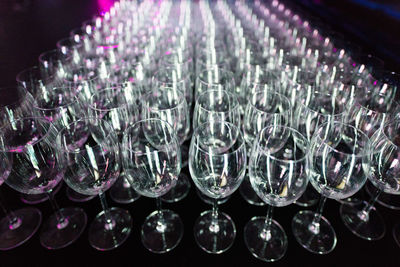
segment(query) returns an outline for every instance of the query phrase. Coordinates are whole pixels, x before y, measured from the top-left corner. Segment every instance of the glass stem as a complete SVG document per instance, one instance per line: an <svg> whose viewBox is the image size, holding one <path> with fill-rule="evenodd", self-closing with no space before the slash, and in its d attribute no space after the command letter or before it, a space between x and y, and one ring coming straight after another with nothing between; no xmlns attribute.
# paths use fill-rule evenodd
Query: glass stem
<svg viewBox="0 0 400 267"><path fill-rule="evenodd" d="M158 232L163 233L165 232L167 226L163 215L162 208L162 201L160 197L157 197L156 200L157 209L158 219L156 228Z"/></svg>
<svg viewBox="0 0 400 267"><path fill-rule="evenodd" d="M319 202L316 214L315 215L313 220L309 226L309 230L314 234L316 235L319 234L320 230L320 221L324 207L327 198L323 196L321 196Z"/></svg>
<svg viewBox="0 0 400 267"><path fill-rule="evenodd" d="M105 193L103 192L98 194L100 195L99 196L102 207L104 213L105 221L105 229L112 231L115 225L115 223L112 219L109 210L105 195Z"/></svg>
<svg viewBox="0 0 400 267"><path fill-rule="evenodd" d="M213 201L212 213L211 224L209 228L209 230L213 233L218 233L220 229L218 221L218 215L219 217L218 210L218 199L214 198Z"/></svg>
<svg viewBox="0 0 400 267"><path fill-rule="evenodd" d="M9 229L12 230L16 229L20 226L22 222L21 218L17 217L14 212L8 209L3 203L3 199L1 195L0 196L0 209L2 210L6 217L9 222Z"/></svg>
<svg viewBox="0 0 400 267"><path fill-rule="evenodd" d="M265 241L269 241L271 238L271 229L272 219L273 215L274 207L268 204L267 213L265 220L264 226L260 234L260 237Z"/></svg>
<svg viewBox="0 0 400 267"><path fill-rule="evenodd" d="M375 203L379 197L382 192L383 191L377 188L376 188L375 192L374 192L366 206L360 211L357 214L360 219L365 222L367 222L369 219L369 213L374 206Z"/></svg>
<svg viewBox="0 0 400 267"><path fill-rule="evenodd" d="M68 220L65 218L60 209L55 199L53 193L52 195L52 190L51 190L46 193L49 199L49 200L54 212L57 219L57 228L61 230L61 229L65 228L68 224Z"/></svg>

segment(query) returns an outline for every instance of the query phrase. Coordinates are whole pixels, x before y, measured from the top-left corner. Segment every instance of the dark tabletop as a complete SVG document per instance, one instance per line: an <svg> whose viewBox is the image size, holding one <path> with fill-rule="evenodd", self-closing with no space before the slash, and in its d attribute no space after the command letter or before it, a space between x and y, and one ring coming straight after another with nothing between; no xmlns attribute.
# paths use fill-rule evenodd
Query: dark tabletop
<svg viewBox="0 0 400 267"><path fill-rule="evenodd" d="M125 205L116 204L108 198L110 206L117 206L128 209L133 218L133 229L130 237L120 248L106 252L100 252L89 246L87 229L77 242L66 248L54 251L50 251L40 246L38 233L24 245L10 251L0 252L0 266L157 266L263 266L267 264L256 259L248 252L243 240L243 227L254 216L264 216L267 208L251 206L244 201L238 192L234 193L228 202L220 206L221 210L231 216L237 226L237 235L233 248L220 255L210 255L204 252L196 245L193 235L193 225L200 213L210 207L199 199L193 185L190 194L183 200L174 204L164 204L165 208L172 209L180 215L185 226L183 239L176 249L164 255L156 255L146 250L142 245L140 239L140 228L144 220L156 207L154 200L143 197L131 204ZM25 68L36 64L38 56L41 52L55 48L56 41L68 35L70 30L81 25L83 21L100 12L110 0L0 0L0 85L9 85L14 83L17 72ZM400 249L396 244L392 236L392 228L400 219L400 211L393 211L378 205L377 207L386 221L387 233L382 240L371 242L360 239L345 228L339 216L339 203L333 200L328 200L323 214L332 224L337 234L338 241L336 249L328 255L314 255L302 248L293 237L291 229L291 219L301 208L295 205L276 209L274 219L282 225L288 236L288 249L284 258L273 265L278 266L399 266L399 257ZM65 194L66 184L55 197L61 207L80 206L88 213L88 225L101 210L100 200L96 198L81 204L74 203L68 200ZM4 185L0 189L9 208L14 209L26 206L19 199L19 194ZM332 13L325 13L333 8L319 0L319 5L308 5L310 12L328 21ZM44 220L52 213L49 202L36 205L42 211ZM335 12L344 13L347 22L352 19L357 21L357 16L350 18L351 12L344 7L336 6ZM395 67L397 62L379 49L379 55ZM365 47L371 51L378 39L369 44L365 43ZM362 36L355 36L354 39L362 44ZM346 25L337 25L338 29L345 29ZM361 192L361 197L367 199L367 195ZM358 21L364 28L369 25ZM321 11L315 13L315 8ZM187 169L182 170L188 174Z"/></svg>

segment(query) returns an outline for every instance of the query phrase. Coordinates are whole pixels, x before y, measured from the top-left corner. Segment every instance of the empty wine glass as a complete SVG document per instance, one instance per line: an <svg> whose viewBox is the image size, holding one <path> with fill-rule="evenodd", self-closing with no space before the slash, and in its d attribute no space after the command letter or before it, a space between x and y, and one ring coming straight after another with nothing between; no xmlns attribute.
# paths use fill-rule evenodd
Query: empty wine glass
<svg viewBox="0 0 400 267"><path fill-rule="evenodd" d="M40 241L43 246L49 249L57 249L65 247L77 240L85 228L87 219L86 214L81 208L67 208L59 209L51 193L53 189L62 179L64 175L64 170L56 157L56 149L54 144L57 131L51 122L44 118L36 117L25 117L20 119L12 121L1 128L1 142L2 150L12 163L12 167L10 171L10 175L6 181L7 185L22 193L31 194L36 194L47 193L55 213L48 218L43 224L40 235Z"/></svg>
<svg viewBox="0 0 400 267"><path fill-rule="evenodd" d="M294 129L285 126L273 125L263 128L255 138L249 164L250 181L252 186L259 197L268 204L268 208L267 217L253 217L246 225L244 231L244 238L247 247L254 256L259 259L268 262L277 261L283 257L287 248L287 237L281 225L271 218L274 206L280 207L289 205L301 196L307 187L308 181L308 163L309 157L308 142L306 138Z"/></svg>
<svg viewBox="0 0 400 267"><path fill-rule="evenodd" d="M399 146L398 135L400 127L400 121L397 119L384 125L381 129L377 130L371 138L371 166L368 178L371 183L376 187L375 191L368 202L363 202L358 205L350 205L342 204L340 210L341 217L346 227L359 237L369 240L377 240L382 239L386 231L385 223L383 218L375 208L374 204L382 192L398 195L400 194L400 188L398 185L398 179L399 168L398 157Z"/></svg>
<svg viewBox="0 0 400 267"><path fill-rule="evenodd" d="M181 148L184 142L188 137L190 129L190 122L188 105L187 105L184 94L176 88L162 87L153 90L142 97L142 116L144 119L153 118L157 118L168 122L173 128L180 144ZM179 201L186 197L190 190L190 182L186 175L180 175L176 181L174 181L175 185L164 195L160 198L165 201L170 203ZM186 155L182 155L183 161L187 161L187 153ZM181 149L181 155L183 150Z"/></svg>
<svg viewBox="0 0 400 267"><path fill-rule="evenodd" d="M189 153L189 171L196 186L205 195L214 199L213 207L212 211L204 211L196 221L194 231L196 243L206 252L214 254L219 254L229 249L233 244L236 234L236 228L234 223L230 217L226 214L218 211L218 199L227 197L233 193L240 185L243 179L246 169L246 165L247 159L244 139L238 127L230 123L222 121L211 121L199 125L192 136Z"/></svg>
<svg viewBox="0 0 400 267"><path fill-rule="evenodd" d="M127 179L133 188L140 194L147 197L156 198L157 202L157 210L151 213L145 220L142 226L141 233L141 239L144 246L150 251L156 253L165 253L175 248L179 243L183 235L183 224L178 214L170 210L162 209L160 197L167 193L174 186L175 182L178 178L181 168L181 158L179 145L175 131L167 122L154 118L149 118L135 123L126 130L124 134L122 145L125 149L122 151L123 157L124 170Z"/></svg>
<svg viewBox="0 0 400 267"><path fill-rule="evenodd" d="M131 88L117 86L112 88L108 88L96 91L90 98L89 115L95 117L103 119L111 124L118 137L119 142L122 142L123 133L127 128L130 125L139 120L139 110L137 104L137 100L132 92ZM125 177L124 171L122 171L119 178L110 190L110 196L115 202L124 204L131 203L138 199L140 195L132 189Z"/></svg>
<svg viewBox="0 0 400 267"><path fill-rule="evenodd" d="M289 126L291 115L291 106L289 100L284 96L276 92L266 84L254 84L252 85L254 92L249 97L244 116L243 122L244 136L246 143L248 154L250 154L251 147L257 134L265 127L268 125L276 125ZM259 206L265 205L265 202L260 199L251 186L248 175L246 175L239 189L239 191L242 196L249 204Z"/></svg>
<svg viewBox="0 0 400 267"><path fill-rule="evenodd" d="M335 91L331 93L325 92L319 92L312 89L310 91L306 85L306 91L302 91L296 99L295 111L293 112L292 127L296 129L310 141L314 133L322 123L335 121L344 122L347 114L346 109L348 102L346 101L346 97ZM311 185L309 185L306 191L295 203L301 206L306 207L317 204L319 195Z"/></svg>
<svg viewBox="0 0 400 267"><path fill-rule="evenodd" d="M0 204L0 208L6 216L0 220L0 250L9 250L21 245L31 238L37 231L42 221L42 213L36 208L24 208L12 211L8 209L1 199ZM3 144L0 145L1 150L0 155L0 186L8 177L12 168L12 164L3 150Z"/></svg>
<svg viewBox="0 0 400 267"><path fill-rule="evenodd" d="M60 130L57 136L58 159L65 169L64 180L68 186L79 193L86 195L99 195L103 210L96 217L92 222L89 229L89 242L93 248L103 251L114 249L122 244L130 235L132 224L132 219L128 211L118 208L108 208L104 193L114 184L120 174L121 164L118 139L113 127L105 121L101 119L92 117L78 119Z"/></svg>
<svg viewBox="0 0 400 267"><path fill-rule="evenodd" d="M225 121L233 124L240 128L240 108L238 100L235 94L222 89L210 89L200 94L197 99L194 110L193 119L193 129L195 129L200 125L207 122L212 121Z"/></svg>
<svg viewBox="0 0 400 267"><path fill-rule="evenodd" d="M310 182L321 195L319 205L316 213L309 211L301 211L296 214L292 221L292 231L297 241L306 249L311 252L319 254L326 254L330 252L335 248L337 240L335 232L328 220L322 217L322 213L323 207L327 198L338 199L348 198L357 192L364 184L367 178L370 166L370 143L369 138L362 132L353 126L344 123L331 121L321 124L315 133L310 143Z"/></svg>

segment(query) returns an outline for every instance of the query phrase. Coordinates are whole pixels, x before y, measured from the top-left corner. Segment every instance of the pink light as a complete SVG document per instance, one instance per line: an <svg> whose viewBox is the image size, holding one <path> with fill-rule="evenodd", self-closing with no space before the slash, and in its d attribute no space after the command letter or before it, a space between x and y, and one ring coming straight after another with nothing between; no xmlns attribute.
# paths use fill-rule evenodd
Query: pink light
<svg viewBox="0 0 400 267"><path fill-rule="evenodd" d="M109 11L109 10L113 5L113 0L97 0L97 3L100 10L100 14L104 14L105 12Z"/></svg>

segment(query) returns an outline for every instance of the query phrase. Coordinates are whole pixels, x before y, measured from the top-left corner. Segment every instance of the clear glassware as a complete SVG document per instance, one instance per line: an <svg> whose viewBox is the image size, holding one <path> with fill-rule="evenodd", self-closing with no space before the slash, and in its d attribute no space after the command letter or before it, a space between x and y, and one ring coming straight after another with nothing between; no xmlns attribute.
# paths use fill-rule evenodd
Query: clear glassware
<svg viewBox="0 0 400 267"><path fill-rule="evenodd" d="M46 201L49 200L48 196L46 193L38 194L28 194L20 193L20 198L22 202L26 204L35 205ZM61 188L63 183L62 184L62 180L52 191L51 193L53 196L54 197L58 192Z"/></svg>
<svg viewBox="0 0 400 267"><path fill-rule="evenodd" d="M183 93L176 88L160 87L142 96L141 102L142 110L142 118L144 119L155 118L160 119L169 123L175 131L175 133L179 141L180 146L182 147L189 134L190 128L190 124L189 109ZM186 175L179 175L178 179L174 181L174 186L165 194L160 198L164 201L171 203L177 202L185 198L189 193L191 186L190 181ZM183 155L181 148L182 164L187 164L188 155Z"/></svg>
<svg viewBox="0 0 400 267"><path fill-rule="evenodd" d="M23 70L17 74L16 78L17 84L18 86L23 88L35 97L37 94L41 94L44 89L45 91L47 86L53 86L53 84L57 84L57 81L54 80L54 77L44 77L41 72L40 68L38 66L34 66Z"/></svg>
<svg viewBox="0 0 400 267"><path fill-rule="evenodd" d="M16 119L29 116L32 114L32 107L34 103L34 99L32 95L22 87L0 87L0 92L2 96L0 103L0 126L7 124L11 122Z"/></svg>
<svg viewBox="0 0 400 267"><path fill-rule="evenodd" d="M222 89L235 94L235 82L234 78L233 73L227 70L221 69L215 66L210 69L202 70L199 74L196 79L195 88L195 100L197 100L197 97L202 93L208 90L215 89Z"/></svg>
<svg viewBox="0 0 400 267"><path fill-rule="evenodd" d="M308 162L309 158L308 141L304 136L294 129L285 126L274 125L263 128L255 138L249 163L249 173L251 185L257 194L268 206L267 217L253 217L246 225L244 229L244 238L247 247L254 256L259 259L268 262L276 261L282 258L286 252L287 248L287 237L282 227L279 223L272 219L273 208L290 205L300 197L306 189L308 182Z"/></svg>
<svg viewBox="0 0 400 267"><path fill-rule="evenodd" d="M60 209L55 201L51 192L62 179L64 175L64 170L60 164L56 156L56 149L54 145L57 130L47 119L38 117L25 117L20 119L12 121L1 128L2 135L1 136L2 151L12 161L12 165L8 179L6 181L7 185L21 193L32 194L36 194L47 193L54 210L54 214L49 217L44 223L41 229L40 238L40 242L45 248L52 249L59 249L68 246L79 238L85 228L87 220L86 213L80 208L64 208Z"/></svg>
<svg viewBox="0 0 400 267"><path fill-rule="evenodd" d="M139 120L139 109L137 105L137 100L131 90L125 87L116 86L118 87L108 88L97 91L90 97L89 116L99 118L104 120L111 124L118 137L120 144L122 141L123 132L127 129L128 126ZM140 196L129 184L125 177L124 171L122 171L119 178L110 190L110 195L113 201L124 204L131 203L138 199Z"/></svg>
<svg viewBox="0 0 400 267"><path fill-rule="evenodd" d="M340 210L341 218L348 229L356 235L367 240L377 240L382 239L386 231L385 221L378 211L373 206L383 192L396 195L400 195L400 189L397 184L398 178L398 173L400 169L398 165L398 155L399 147L398 134L400 127L400 121L396 119L384 125L381 129L377 130L371 138L371 165L370 172L368 176L369 181L376 187L368 202L364 201L358 205L348 205L342 204Z"/></svg>
<svg viewBox="0 0 400 267"><path fill-rule="evenodd" d="M203 212L196 221L194 228L195 239L197 244L206 252L214 254L220 254L227 250L233 245L236 235L236 228L234 223L230 217L226 214L218 211L218 199L224 198L230 195L240 186L245 174L247 160L245 142L239 128L231 123L220 121L211 121L198 126L193 135L191 142L189 153L189 171L196 186L205 195L214 199L213 210Z"/></svg>
<svg viewBox="0 0 400 267"><path fill-rule="evenodd" d="M152 89L163 87L168 87L172 88L177 89L184 93L187 105L191 106L193 102L193 92L191 84L191 77L188 73L182 72L176 69L175 66L164 66L154 73L152 80Z"/></svg>
<svg viewBox="0 0 400 267"><path fill-rule="evenodd" d="M95 249L103 251L113 249L120 246L130 235L132 224L132 219L128 211L118 208L108 208L105 197L105 193L115 182L120 175L121 163L118 139L116 134L112 126L102 119L91 117L87 117L74 121L58 132L56 141L58 153L58 159L61 165L65 168L64 179L67 185L79 193L86 195L99 195L103 210L96 217L92 222L89 229L89 242Z"/></svg>
<svg viewBox="0 0 400 267"><path fill-rule="evenodd" d="M240 128L241 123L240 118L240 108L238 100L235 94L225 90L221 89L210 89L200 94L197 98L193 114L193 129L196 129L200 125L207 122L214 121L225 121L233 124Z"/></svg>
<svg viewBox="0 0 400 267"><path fill-rule="evenodd" d="M276 125L289 126L291 117L292 108L288 98L276 92L267 85L261 84L253 84L252 87L254 91L249 97L247 105L245 110L243 122L243 128L248 154L250 154L252 145L258 133L265 127L269 125ZM247 173L239 189L239 191L242 196L249 204L259 206L265 205L265 202L260 199L251 186L249 178Z"/></svg>
<svg viewBox="0 0 400 267"><path fill-rule="evenodd" d="M165 253L175 248L179 243L183 235L183 224L178 214L170 210L162 209L161 204L161 197L169 191L174 186L175 182L178 178L181 168L181 158L179 145L175 131L167 122L154 118L149 118L135 123L126 130L124 134L122 146L126 149L122 150L122 154L124 169L127 179L133 188L141 195L152 198L156 198L157 202L157 210L151 213L145 220L142 226L141 233L141 239L144 246L150 251L156 253Z"/></svg>
<svg viewBox="0 0 400 267"><path fill-rule="evenodd" d="M296 214L292 221L292 230L296 239L304 248L313 253L320 254L326 254L331 252L335 248L337 240L335 232L328 220L322 217L322 213L323 207L327 198L338 199L343 199L351 196L361 189L365 182L370 168L370 142L368 137L363 132L348 124L333 121L321 124L315 133L310 143L310 182L321 195L317 212L305 211L301 211Z"/></svg>
<svg viewBox="0 0 400 267"><path fill-rule="evenodd" d="M54 77L60 79L64 77L67 71L72 63L72 56L63 54L60 50L56 49L47 51L40 54L38 59L39 63L39 67L42 73L43 77Z"/></svg>
<svg viewBox="0 0 400 267"><path fill-rule="evenodd" d="M347 97L337 92L330 93L324 92L320 92L313 90L307 90L299 94L295 102L296 104L292 119L292 127L298 130L301 134L305 136L309 142L310 142L315 132L321 124L326 122L331 123L332 121L345 122L347 114L347 107L348 101L346 101ZM311 185L309 185L306 191L295 203L301 206L308 207L317 204L319 197L319 195Z"/></svg>
<svg viewBox="0 0 400 267"><path fill-rule="evenodd" d="M42 213L36 208L24 208L11 211L7 207L3 202L3 199L0 199L0 208L5 216L0 221L0 250L4 251L18 247L30 239L37 231L42 221ZM0 159L0 186L8 177L12 168L12 164L3 150L3 146L1 146Z"/></svg>

